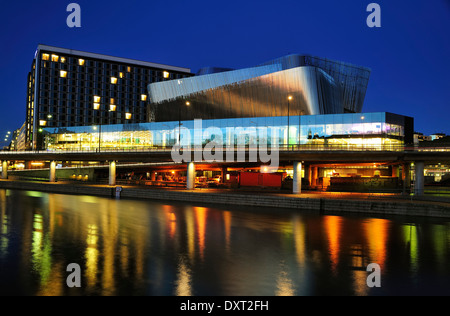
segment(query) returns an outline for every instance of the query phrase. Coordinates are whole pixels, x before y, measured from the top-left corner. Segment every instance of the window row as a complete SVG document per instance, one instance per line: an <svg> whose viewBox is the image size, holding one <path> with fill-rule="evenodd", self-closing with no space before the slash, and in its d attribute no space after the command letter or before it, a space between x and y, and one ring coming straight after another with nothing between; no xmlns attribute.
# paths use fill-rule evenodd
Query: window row
<svg viewBox="0 0 450 316"><path fill-rule="evenodd" d="M90 78L85 78L81 75L74 77L69 76L68 74L63 72L56 76L49 76L41 75L40 80L41 83L47 83L57 85L79 85L83 86L96 84L100 84L105 85L105 87L116 87L126 86L146 88L150 84L154 82L160 82L163 81L159 78L154 78L150 80L146 81L142 81L138 80L137 81L127 80L121 80L115 77L102 78L104 80L93 80Z"/></svg>
<svg viewBox="0 0 450 316"><path fill-rule="evenodd" d="M42 62L42 67L77 67L81 68L83 67L93 69L99 69L111 71L116 71L126 73L133 73L145 75L148 75L156 72L158 76L162 76L165 78L173 77L174 79L182 77L178 76L187 76L187 74L180 73L164 70L153 68L140 67L120 64L111 63L81 58L60 56L56 54L47 53L43 53L41 58Z"/></svg>
<svg viewBox="0 0 450 316"><path fill-rule="evenodd" d="M125 114L120 117L100 120L99 118L77 117L61 117L61 119L56 122L46 122L45 120L41 120L39 127L63 127L78 126L98 124L107 125L115 124L136 123L143 122L146 120L139 117L133 118L133 115L127 117Z"/></svg>
<svg viewBox="0 0 450 316"><path fill-rule="evenodd" d="M73 79L83 80L98 81L102 81L109 82L111 78L122 79L122 85L124 81L129 84L133 83L131 82L142 81L148 83L163 81L165 79L181 79L181 76L174 76L164 77L164 75L155 75L157 74L149 75L125 75L122 73L111 73L107 71L100 73L93 73L77 72L72 70L64 69L41 69L40 74L42 76L46 76L61 77Z"/></svg>
<svg viewBox="0 0 450 316"><path fill-rule="evenodd" d="M147 94L141 94L135 93L135 94L110 91L109 92L105 91L100 91L102 93L98 93L99 91L91 91L88 93L79 93L75 91L75 93L71 91L64 92L64 91L59 92L55 92L41 91L40 98L48 99L71 100L86 101L88 102L92 100L95 95L99 96L103 99L116 98L120 100L137 101L147 101Z"/></svg>
<svg viewBox="0 0 450 316"><path fill-rule="evenodd" d="M147 95L147 90L144 88L133 87L129 86L125 87L121 87L117 89L103 89L98 85L90 85L86 87L82 86L61 85L59 86L48 84L41 84L40 94L45 93L52 93L59 92L83 94L97 94L106 95L123 93L127 95Z"/></svg>
<svg viewBox="0 0 450 316"><path fill-rule="evenodd" d="M113 105L103 106L99 108L91 107L78 108L66 107L58 107L54 106L40 105L39 110L40 116L48 116L54 114L71 114L92 116L98 115L98 109L106 116L110 113L112 114L122 112L130 112L143 115L146 115L146 108L139 108L127 106L121 106Z"/></svg>

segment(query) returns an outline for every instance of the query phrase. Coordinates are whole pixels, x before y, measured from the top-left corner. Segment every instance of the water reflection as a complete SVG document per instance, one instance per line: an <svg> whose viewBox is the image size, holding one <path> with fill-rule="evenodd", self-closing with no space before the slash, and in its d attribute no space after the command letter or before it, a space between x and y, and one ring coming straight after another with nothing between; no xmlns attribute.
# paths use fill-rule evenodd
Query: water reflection
<svg viewBox="0 0 450 316"><path fill-rule="evenodd" d="M342 217L336 216L325 216L324 218L325 230L328 240L329 253L331 262L331 268L334 274L337 270L337 266L339 262L340 246L341 242L340 241L340 232L342 220Z"/></svg>
<svg viewBox="0 0 450 316"><path fill-rule="evenodd" d="M86 265L85 272L87 287L90 292L96 286L97 277L98 261L99 257L98 242L99 237L98 234L98 229L97 225L93 224L88 224L87 228L86 249L85 253Z"/></svg>
<svg viewBox="0 0 450 316"><path fill-rule="evenodd" d="M187 264L184 258L183 257L180 261L178 268L178 272L177 276L176 285L175 291L177 296L191 296L193 295L191 282L192 282L191 270Z"/></svg>
<svg viewBox="0 0 450 316"><path fill-rule="evenodd" d="M8 215L6 206L7 204L6 191L4 190L0 190L0 259L7 256L8 245L9 241L8 237L9 229L9 215Z"/></svg>
<svg viewBox="0 0 450 316"><path fill-rule="evenodd" d="M447 283L450 279L450 222L442 220L403 220L326 215L306 215L296 211L266 210L236 207L223 209L200 206L144 201L114 200L101 198L0 190L0 294L47 295L257 295L336 295L450 294ZM69 263L79 263L82 269L82 289L69 289L65 283L68 274L65 269ZM367 265L372 262L380 264L382 275L382 288L367 288Z"/></svg>

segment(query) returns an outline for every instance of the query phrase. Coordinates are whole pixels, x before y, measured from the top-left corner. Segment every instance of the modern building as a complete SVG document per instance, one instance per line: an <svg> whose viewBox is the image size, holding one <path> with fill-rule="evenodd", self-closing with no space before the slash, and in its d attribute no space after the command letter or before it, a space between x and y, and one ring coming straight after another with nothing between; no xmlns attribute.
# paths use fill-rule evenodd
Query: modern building
<svg viewBox="0 0 450 316"><path fill-rule="evenodd" d="M427 141L432 141L431 136L425 135L423 133L419 132L415 132L414 135L414 143L417 144L420 142Z"/></svg>
<svg viewBox="0 0 450 316"><path fill-rule="evenodd" d="M148 100L147 86L151 83L172 80L180 80L192 76L190 69L148 62L43 45L39 45L35 54L31 69L28 75L26 115L26 148L39 149L41 128L48 127L83 126L110 124L141 123L147 122L149 105Z"/></svg>
<svg viewBox="0 0 450 316"><path fill-rule="evenodd" d="M289 55L253 67L235 70L219 68L209 68L201 69L197 76L193 77L149 84L148 88L150 104L149 121L161 122L166 121L172 121L177 118L184 120L192 120L197 118L208 119L240 118L282 116L361 113L370 74L370 69L345 63L307 55Z"/></svg>
<svg viewBox="0 0 450 316"><path fill-rule="evenodd" d="M234 148L240 146L260 145L263 141L267 146L285 148L289 145L301 149L321 150L325 149L352 150L364 149L377 150L403 150L403 144L413 143L413 118L384 112L377 113L356 113L294 116L241 118L231 119L199 120L160 122L133 124L124 124L103 126L101 132L98 126L44 128L45 148L52 151L65 150L121 150L125 149L134 150L138 149L145 150L161 148L170 148L180 141L183 146L205 145L220 136L221 143L225 146ZM178 135L181 129L183 136Z"/></svg>
<svg viewBox="0 0 450 316"><path fill-rule="evenodd" d="M149 100L148 123L128 122L108 125L92 124L88 126L52 126L45 127L45 148L52 150L72 150L157 148L172 146L180 141L193 146L198 141L192 132L189 140L180 136L182 128L190 131L199 130L194 119L202 119L201 144L208 142L208 130L215 128L221 131L224 146L237 146L238 137L232 129L241 128L246 132L254 129L256 136L246 141L259 143L259 132L264 129L266 133L265 140L278 146L314 146L318 148L372 148L376 150L399 148L405 144L413 144L413 118L389 113L361 113L370 73L368 68L306 55L289 55L255 67L238 70L219 68L203 68L194 76L152 83L148 85Z"/></svg>
<svg viewBox="0 0 450 316"><path fill-rule="evenodd" d="M442 139L447 136L445 133L435 133L430 135L432 141Z"/></svg>
<svg viewBox="0 0 450 316"><path fill-rule="evenodd" d="M25 149L23 145L24 143L24 138L25 122L20 128L14 131L13 130L10 146L10 151L16 151Z"/></svg>

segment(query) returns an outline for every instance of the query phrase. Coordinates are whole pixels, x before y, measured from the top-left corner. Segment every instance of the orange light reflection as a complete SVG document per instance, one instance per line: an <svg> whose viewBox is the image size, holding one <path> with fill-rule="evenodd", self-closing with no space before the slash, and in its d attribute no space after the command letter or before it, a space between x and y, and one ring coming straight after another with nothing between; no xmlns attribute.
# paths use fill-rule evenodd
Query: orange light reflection
<svg viewBox="0 0 450 316"><path fill-rule="evenodd" d="M332 270L335 274L339 260L340 240L340 231L342 220L342 218L338 216L325 216L324 220L325 222L325 227L328 241L331 265Z"/></svg>

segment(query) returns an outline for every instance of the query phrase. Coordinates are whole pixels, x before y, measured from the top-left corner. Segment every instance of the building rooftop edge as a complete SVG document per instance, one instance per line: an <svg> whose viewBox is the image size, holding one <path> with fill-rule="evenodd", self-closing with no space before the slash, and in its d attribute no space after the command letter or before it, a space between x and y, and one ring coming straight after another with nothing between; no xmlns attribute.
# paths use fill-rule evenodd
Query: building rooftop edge
<svg viewBox="0 0 450 316"><path fill-rule="evenodd" d="M180 72L191 73L191 69L189 68L180 67L162 64L143 61L132 59L101 54L82 51L64 48L46 45L44 44L39 44L37 50L37 51L44 50L73 55L83 56L83 57L100 59L112 61L121 63L125 63L154 68L158 68L166 70L178 71Z"/></svg>

